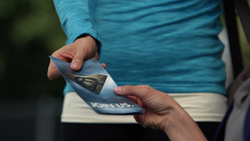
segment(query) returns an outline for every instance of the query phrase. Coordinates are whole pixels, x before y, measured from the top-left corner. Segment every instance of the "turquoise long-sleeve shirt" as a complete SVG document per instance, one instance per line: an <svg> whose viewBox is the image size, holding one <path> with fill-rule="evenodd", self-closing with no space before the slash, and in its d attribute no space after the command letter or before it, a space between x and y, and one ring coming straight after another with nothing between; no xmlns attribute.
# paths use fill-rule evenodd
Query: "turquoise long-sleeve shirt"
<svg viewBox="0 0 250 141"><path fill-rule="evenodd" d="M222 24L220 20L222 9L220 6L221 0L120 0L54 0L55 7L61 22L62 27L68 39L66 44L70 44L78 37L83 34L88 34L100 42L99 48L101 52L101 56L99 61L107 64L107 70L118 85L124 85L128 84L133 85L145 84L167 93L181 93L212 92L225 94L224 82L225 80L225 70L223 61L221 59L223 49L223 45L218 38L218 34L222 29ZM67 84L65 88L64 93L74 90Z"/></svg>

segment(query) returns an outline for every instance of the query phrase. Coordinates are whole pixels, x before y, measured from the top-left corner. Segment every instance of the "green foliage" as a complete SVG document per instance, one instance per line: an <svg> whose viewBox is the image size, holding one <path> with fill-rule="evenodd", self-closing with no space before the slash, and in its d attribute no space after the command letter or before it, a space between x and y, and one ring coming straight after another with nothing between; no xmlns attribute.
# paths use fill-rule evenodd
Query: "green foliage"
<svg viewBox="0 0 250 141"><path fill-rule="evenodd" d="M0 99L11 99L36 98L45 95L49 95L61 97L63 88L65 83L62 78L55 81L49 81L46 75L49 62L48 56L54 51L64 45L66 38L61 28L52 0L0 0L0 24L1 28L0 39L0 86L1 92Z"/></svg>

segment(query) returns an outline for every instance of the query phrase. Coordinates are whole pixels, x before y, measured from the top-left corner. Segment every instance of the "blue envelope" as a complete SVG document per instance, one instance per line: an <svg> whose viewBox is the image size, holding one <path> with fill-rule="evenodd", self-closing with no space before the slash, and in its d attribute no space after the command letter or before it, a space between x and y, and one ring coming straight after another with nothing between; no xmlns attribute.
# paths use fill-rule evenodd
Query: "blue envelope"
<svg viewBox="0 0 250 141"><path fill-rule="evenodd" d="M131 115L142 114L143 109L136 104L125 97L121 96L115 94L113 90L117 85L116 84L108 73L95 58L85 61L81 70L77 72L72 70L70 67L70 63L68 63L54 57L50 56L50 57L57 67L62 75L80 97L96 112L100 114L120 115L122 114L127 115Z"/></svg>

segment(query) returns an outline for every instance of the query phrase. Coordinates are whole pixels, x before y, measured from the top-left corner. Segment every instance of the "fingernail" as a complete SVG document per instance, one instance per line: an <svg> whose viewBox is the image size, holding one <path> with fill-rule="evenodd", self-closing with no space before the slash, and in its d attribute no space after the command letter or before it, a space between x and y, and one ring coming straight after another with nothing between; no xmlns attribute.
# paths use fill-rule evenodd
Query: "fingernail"
<svg viewBox="0 0 250 141"><path fill-rule="evenodd" d="M115 87L114 90L116 92L120 92L121 91L121 87Z"/></svg>
<svg viewBox="0 0 250 141"><path fill-rule="evenodd" d="M80 65L77 63L73 63L72 66L72 68L79 69Z"/></svg>

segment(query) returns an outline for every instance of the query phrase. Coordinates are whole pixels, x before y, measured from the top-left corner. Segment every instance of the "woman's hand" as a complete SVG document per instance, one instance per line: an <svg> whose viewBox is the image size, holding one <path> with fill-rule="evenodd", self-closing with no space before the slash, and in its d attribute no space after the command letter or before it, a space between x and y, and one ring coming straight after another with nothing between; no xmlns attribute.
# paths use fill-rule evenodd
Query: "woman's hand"
<svg viewBox="0 0 250 141"><path fill-rule="evenodd" d="M144 127L150 127L150 128L163 130L168 136L170 140L175 141L185 140L190 141L202 141L207 140L197 125L193 120L178 103L167 94L160 91L156 90L151 87L146 85L142 85L134 86L127 85L127 86L116 87L114 90L115 93L122 96L125 96L137 104L145 110L143 115L134 115L135 120Z"/></svg>
<svg viewBox="0 0 250 141"><path fill-rule="evenodd" d="M134 86L126 85L128 86L117 87L113 90L119 95L125 96L127 97L134 102L144 109L145 109L144 114L145 115L135 115L134 117L136 121L144 127L149 127L154 129L163 130L164 130L164 122L165 124L169 117L169 114L174 107L171 105L175 104L177 105L177 104L172 98L165 93L156 90L151 87L146 85L142 85Z"/></svg>
<svg viewBox="0 0 250 141"><path fill-rule="evenodd" d="M98 60L98 47L95 40L91 37L91 36L87 35L77 39L76 41L70 44L64 46L53 53L52 56L62 60L66 62L71 62L71 69L75 71L79 71L81 68L83 64L83 61L90 59L94 57ZM50 80L53 80L61 76L60 72L59 71L53 62L50 59L50 63L48 69L47 75ZM106 68L106 65L104 64L101 65L105 68Z"/></svg>

